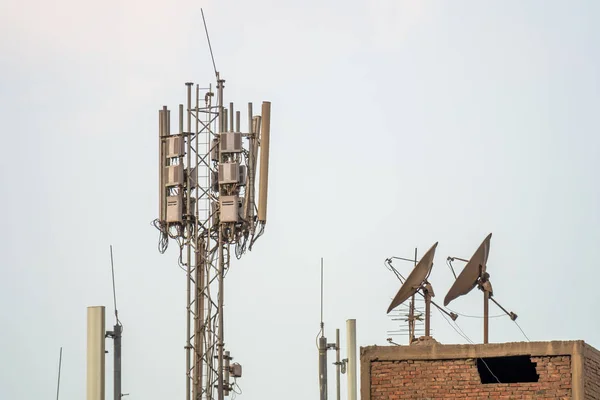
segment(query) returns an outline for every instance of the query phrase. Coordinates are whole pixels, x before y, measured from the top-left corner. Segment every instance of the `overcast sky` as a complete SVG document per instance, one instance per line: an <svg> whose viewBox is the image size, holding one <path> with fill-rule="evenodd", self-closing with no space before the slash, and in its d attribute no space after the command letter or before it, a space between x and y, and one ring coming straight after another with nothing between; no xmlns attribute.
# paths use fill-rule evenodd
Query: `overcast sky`
<svg viewBox="0 0 600 400"><path fill-rule="evenodd" d="M133 400L183 399L185 378L185 275L178 267L174 244L164 256L157 252L158 232L149 224L157 215L157 110L164 104L174 109L185 100L185 81L208 85L214 79L199 10L204 6L218 69L226 80L225 99L243 109L248 101L272 100L270 207L266 233L242 260L234 262L226 281L226 346L243 366L242 399L307 399L318 396L316 335L319 329L319 258L325 257L325 327L331 341L348 318L357 318L358 345L386 344L387 332L399 327L384 313L399 284L382 262L391 255L410 257L417 246L421 253L439 240L431 281L440 303L454 280L444 261L447 256L469 257L488 233L493 232L488 266L497 300L519 315L518 322L532 341L583 339L600 348L597 283L600 254L599 124L600 88L600 4L596 1L300 1L150 1L0 0L0 113L3 155L0 159L1 205L5 220L0 247L0 399L52 398L55 394L59 347L64 346L60 400L77 400L85 397L86 306L107 305L107 326L113 325L109 244L114 245L119 309L123 324L123 390ZM504 317L491 319L491 342L526 340L515 324ZM432 333L441 343L467 343L433 310ZM481 316L481 294L474 292L453 302L449 307L466 315ZM472 341L482 342L482 321L462 316L456 321ZM107 399L112 391L112 343L107 342ZM401 273L409 273L411 265L398 263ZM332 366L330 396L335 395ZM490 304L492 316L502 312Z"/></svg>

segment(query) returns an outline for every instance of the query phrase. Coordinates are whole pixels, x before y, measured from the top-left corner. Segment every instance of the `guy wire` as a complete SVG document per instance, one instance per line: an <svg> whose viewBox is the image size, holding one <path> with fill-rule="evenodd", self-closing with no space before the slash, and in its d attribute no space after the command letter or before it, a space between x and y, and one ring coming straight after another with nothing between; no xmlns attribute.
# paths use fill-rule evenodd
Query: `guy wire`
<svg viewBox="0 0 600 400"><path fill-rule="evenodd" d="M453 321L456 326L459 329L457 330L448 319L438 308L438 311L450 326L461 336L469 342L469 343L474 344L474 343L464 332L456 322L457 321ZM482 361L482 362L490 373L496 380L498 383L502 383L501 382L493 372L483 358L477 358Z"/></svg>

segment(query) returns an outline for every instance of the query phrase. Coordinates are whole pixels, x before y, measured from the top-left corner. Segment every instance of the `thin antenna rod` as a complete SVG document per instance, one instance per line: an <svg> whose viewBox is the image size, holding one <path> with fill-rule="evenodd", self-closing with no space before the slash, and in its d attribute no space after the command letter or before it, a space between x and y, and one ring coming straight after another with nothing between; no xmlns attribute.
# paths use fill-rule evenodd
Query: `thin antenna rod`
<svg viewBox="0 0 600 400"><path fill-rule="evenodd" d="M321 328L321 337L325 336L324 335L324 326L323 307L323 258L321 258L321 301L320 299L321 305L321 316L320 320L321 320L320 324Z"/></svg>
<svg viewBox="0 0 600 400"><path fill-rule="evenodd" d="M120 321L119 321L117 308L116 293L115 278L114 267L113 252L112 245L110 245L110 251L111 265L112 279L113 293L114 309L116 320L118 325L120 325Z"/></svg>
<svg viewBox="0 0 600 400"><path fill-rule="evenodd" d="M218 75L214 58L212 48L208 31L202 7L201 9L201 13L206 35L210 53L214 70L216 76L218 81Z"/></svg>
<svg viewBox="0 0 600 400"><path fill-rule="evenodd" d="M60 378L61 376L62 354L62 347L60 347L59 360L58 378L57 383L57 392L56 399L59 400Z"/></svg>

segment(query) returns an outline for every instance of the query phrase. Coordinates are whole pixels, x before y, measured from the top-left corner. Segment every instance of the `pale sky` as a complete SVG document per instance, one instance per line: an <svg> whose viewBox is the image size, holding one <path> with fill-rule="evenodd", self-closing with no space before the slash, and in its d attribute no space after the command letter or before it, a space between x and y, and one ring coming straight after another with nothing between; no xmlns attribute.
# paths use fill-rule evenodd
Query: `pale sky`
<svg viewBox="0 0 600 400"><path fill-rule="evenodd" d="M107 305L107 326L113 325L109 244L114 245L120 318L123 322L123 390L133 400L184 399L185 275L178 267L174 244L165 256L157 252L158 233L150 224L157 214L157 111L163 104L175 109L185 98L185 81L207 85L214 80L199 9L204 6L218 69L226 80L225 98L242 110L247 102L272 101L269 219L265 234L242 260L234 262L226 281L226 343L236 361L244 365L240 399L306 399L318 396L316 335L319 329L319 258L325 257L325 327L331 341L349 317L357 320L358 345L386 344L387 331L399 328L384 313L399 284L382 262L391 255L409 257L417 246L422 252L439 240L431 281L440 303L454 280L444 261L447 256L469 257L488 233L493 232L488 268L497 300L519 315L518 322L532 341L583 339L600 348L599 296L597 290L600 231L598 173L600 166L599 111L600 101L600 4L596 1L302 1L80 1L0 0L0 110L4 155L0 160L1 206L7 220L0 244L0 399L52 398L55 394L59 347L64 346L60 400L77 400L85 397L86 306ZM491 342L526 340L507 317L491 319ZM434 310L432 320L433 336L442 343L466 343ZM453 302L449 307L466 315L481 315L481 295L474 292ZM481 319L461 317L456 322L474 342L482 342ZM107 342L107 400L112 390L112 342ZM334 368L330 368L330 396L334 396ZM396 264L406 274L411 265ZM501 312L490 304L493 316Z"/></svg>

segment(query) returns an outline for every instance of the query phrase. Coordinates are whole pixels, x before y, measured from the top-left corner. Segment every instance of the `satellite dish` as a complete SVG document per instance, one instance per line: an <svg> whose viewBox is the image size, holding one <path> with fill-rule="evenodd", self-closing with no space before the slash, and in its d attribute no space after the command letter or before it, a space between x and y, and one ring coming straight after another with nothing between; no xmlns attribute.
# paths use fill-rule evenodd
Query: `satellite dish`
<svg viewBox="0 0 600 400"><path fill-rule="evenodd" d="M402 285L388 308L387 312L388 314L396 307L404 302L422 288L430 273L433 264L433 260L438 242L436 242L425 254L418 263Z"/></svg>
<svg viewBox="0 0 600 400"><path fill-rule="evenodd" d="M471 258L467 262L466 266L457 278L444 299L444 306L447 306L450 302L459 297L468 294L476 285L484 293L484 344L488 344L489 300L491 300L514 321L518 316L514 313L508 311L504 308L493 298L493 292L491 283L489 278L490 276L487 272L487 264L490 248L490 243L492 234L490 233L484 240ZM454 260L456 257L449 257L449 260Z"/></svg>
<svg viewBox="0 0 600 400"><path fill-rule="evenodd" d="M448 292L444 300L444 306L446 306L453 300L463 295L467 294L476 286L479 279L486 271L486 267L490 249L490 243L492 235L491 232L484 240L473 255Z"/></svg>
<svg viewBox="0 0 600 400"><path fill-rule="evenodd" d="M415 304L414 297L417 293L425 299L425 337L430 338L430 306L433 305L453 320L457 319L458 315L447 311L433 301L434 293L432 286L428 281L433 265L433 261L438 243L437 241L424 255L418 263L416 250L414 260L398 257L392 257L385 260L385 261L401 282L405 280L396 295L392 301L387 311L388 315L394 309L407 300L412 297L409 307L408 321L409 325L409 344L413 343L415 338L415 330L414 321L418 320L422 320L421 315L415 315ZM414 262L415 266L406 280L404 279L395 268L391 265L393 259L397 259Z"/></svg>

